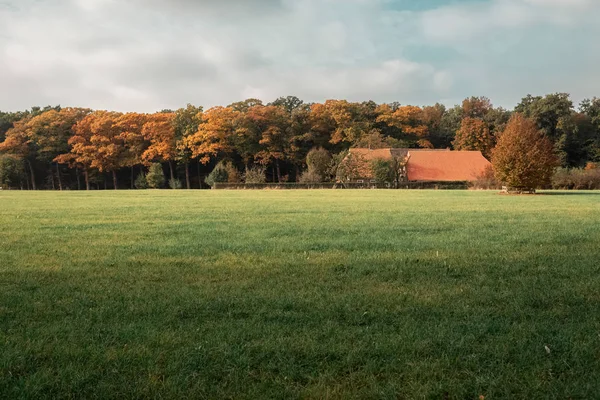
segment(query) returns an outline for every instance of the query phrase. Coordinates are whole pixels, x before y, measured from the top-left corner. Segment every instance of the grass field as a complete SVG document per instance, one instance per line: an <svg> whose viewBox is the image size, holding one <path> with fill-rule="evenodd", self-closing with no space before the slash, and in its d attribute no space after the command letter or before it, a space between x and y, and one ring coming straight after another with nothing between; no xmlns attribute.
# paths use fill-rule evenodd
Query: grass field
<svg viewBox="0 0 600 400"><path fill-rule="evenodd" d="M600 193L558 193L534 196L504 196L491 192L457 191L264 191L0 192L0 399L80 398L123 399L136 398L324 398L477 399L482 394L487 399L587 399L600 397Z"/></svg>

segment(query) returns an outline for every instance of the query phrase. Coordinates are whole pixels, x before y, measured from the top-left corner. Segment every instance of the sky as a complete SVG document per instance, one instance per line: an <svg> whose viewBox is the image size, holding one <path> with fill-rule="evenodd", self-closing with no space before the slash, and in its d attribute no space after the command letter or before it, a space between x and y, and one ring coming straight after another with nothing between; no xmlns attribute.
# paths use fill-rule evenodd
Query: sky
<svg viewBox="0 0 600 400"><path fill-rule="evenodd" d="M527 94L570 93L576 104L586 97L600 96L600 0L0 0L0 110L12 111L47 105L77 106L109 110L147 112L184 107L188 103L207 107L230 104L250 97L269 102L280 96L295 95L308 102L340 99L422 105L439 102L451 106L470 96L488 96L495 105L511 109Z"/></svg>

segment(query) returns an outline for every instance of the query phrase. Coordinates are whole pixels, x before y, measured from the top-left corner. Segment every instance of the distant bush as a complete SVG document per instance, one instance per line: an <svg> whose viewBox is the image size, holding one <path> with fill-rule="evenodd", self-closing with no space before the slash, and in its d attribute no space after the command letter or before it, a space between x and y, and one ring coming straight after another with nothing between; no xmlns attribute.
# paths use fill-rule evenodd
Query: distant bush
<svg viewBox="0 0 600 400"><path fill-rule="evenodd" d="M377 184L381 184L391 182L394 180L391 162L383 159L373 159L370 166L373 177Z"/></svg>
<svg viewBox="0 0 600 400"><path fill-rule="evenodd" d="M265 167L254 166L246 170L244 176L244 180L246 184L262 184L266 183Z"/></svg>
<svg viewBox="0 0 600 400"><path fill-rule="evenodd" d="M148 189L148 183L146 178L146 174L143 172L141 172L136 178L134 182L134 186L138 189Z"/></svg>
<svg viewBox="0 0 600 400"><path fill-rule="evenodd" d="M223 162L219 162L205 180L206 184L214 188L215 183L227 183L229 176L227 169Z"/></svg>
<svg viewBox="0 0 600 400"><path fill-rule="evenodd" d="M320 176L320 181L326 178L331 167L332 162L332 158L329 152L322 148L314 148L307 154L306 161L308 169L311 173L313 177Z"/></svg>
<svg viewBox="0 0 600 400"><path fill-rule="evenodd" d="M309 183L318 183L323 182L323 177L313 169L309 169L308 171L303 172L299 179L299 182L304 184Z"/></svg>
<svg viewBox="0 0 600 400"><path fill-rule="evenodd" d="M14 186L18 183L23 179L25 174L23 162L18 158L11 155L0 155L0 188L7 189Z"/></svg>
<svg viewBox="0 0 600 400"><path fill-rule="evenodd" d="M175 178L176 179L169 179L169 187L172 189L179 190L177 189L182 189L183 186L181 181L180 180Z"/></svg>
<svg viewBox="0 0 600 400"><path fill-rule="evenodd" d="M147 175L146 176L146 180L149 188L158 189L164 187L165 183L165 178L163 169L161 163L153 163L150 167Z"/></svg>
<svg viewBox="0 0 600 400"><path fill-rule="evenodd" d="M471 188L476 189L481 189L485 190L492 189L500 189L502 185L499 184L495 177L494 171L492 167L488 166L485 170L478 175L476 180L472 183Z"/></svg>
<svg viewBox="0 0 600 400"><path fill-rule="evenodd" d="M232 162L228 161L227 161L223 163L223 165L226 170L228 175L227 182L230 183L239 183L243 180L239 171Z"/></svg>
<svg viewBox="0 0 600 400"><path fill-rule="evenodd" d="M575 169L557 168L552 180L552 186L554 189L571 190L595 190L600 189L600 169L595 168L587 169Z"/></svg>

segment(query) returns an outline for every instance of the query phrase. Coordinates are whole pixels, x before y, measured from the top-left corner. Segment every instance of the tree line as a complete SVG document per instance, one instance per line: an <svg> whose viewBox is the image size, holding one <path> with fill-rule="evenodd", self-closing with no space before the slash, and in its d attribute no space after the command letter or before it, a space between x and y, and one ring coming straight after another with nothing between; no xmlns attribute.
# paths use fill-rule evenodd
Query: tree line
<svg viewBox="0 0 600 400"><path fill-rule="evenodd" d="M210 172L215 171L231 180L244 178L274 182L300 181L303 174L314 174L314 169L307 168L307 155L314 149L325 149L335 161L351 147L380 148L451 148L457 150L479 150L490 159L502 133L513 116L518 115L530 120L551 146L558 163L564 168L582 168L600 160L600 98L586 99L576 107L566 92L542 96L527 96L512 110L495 107L487 97L470 97L451 109L439 104L422 107L397 103L385 104L331 100L320 103L306 103L296 97L282 97L269 104L253 99L207 109L192 105L176 110L164 110L152 114L112 112L70 107L37 107L21 112L0 112L0 186L27 189L87 189L144 187L148 185L147 174L151 173L150 186L160 186L196 188L203 187ZM168 179L161 179L165 171Z"/></svg>

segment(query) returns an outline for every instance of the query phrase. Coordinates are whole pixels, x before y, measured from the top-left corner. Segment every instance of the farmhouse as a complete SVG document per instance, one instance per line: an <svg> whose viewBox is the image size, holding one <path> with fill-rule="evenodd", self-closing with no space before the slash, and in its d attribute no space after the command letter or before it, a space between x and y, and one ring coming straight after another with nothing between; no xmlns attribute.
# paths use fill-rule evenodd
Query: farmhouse
<svg viewBox="0 0 600 400"><path fill-rule="evenodd" d="M378 149L355 148L351 150L343 162L346 168L346 181L360 183L374 183L375 179L372 169L373 162L377 160L384 160L396 165L400 179L406 181L435 181L439 182L462 181L474 181L492 164L478 151L462 151L419 149L396 149L392 148Z"/></svg>

